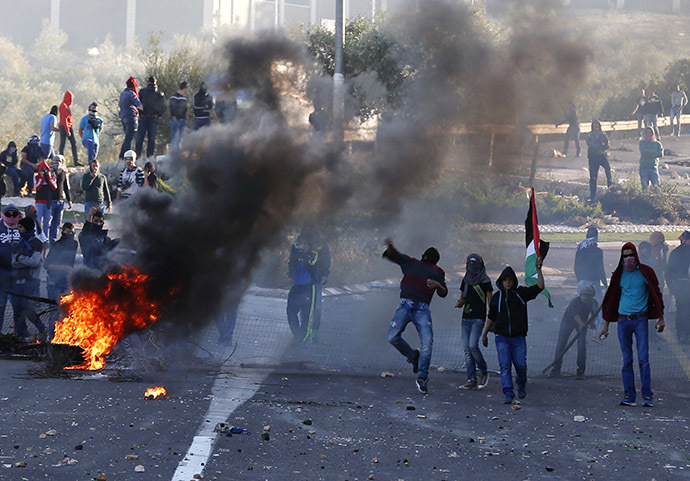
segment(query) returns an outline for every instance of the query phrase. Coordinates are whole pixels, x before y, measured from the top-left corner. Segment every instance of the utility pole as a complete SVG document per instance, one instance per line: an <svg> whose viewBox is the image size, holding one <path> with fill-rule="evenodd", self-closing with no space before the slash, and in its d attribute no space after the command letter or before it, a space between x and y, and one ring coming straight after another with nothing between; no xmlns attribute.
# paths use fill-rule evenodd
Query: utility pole
<svg viewBox="0 0 690 481"><path fill-rule="evenodd" d="M335 41L334 60L335 66L333 92L333 136L334 144L340 147L344 142L344 43L344 17L343 12L344 4L344 0L336 0L335 9Z"/></svg>

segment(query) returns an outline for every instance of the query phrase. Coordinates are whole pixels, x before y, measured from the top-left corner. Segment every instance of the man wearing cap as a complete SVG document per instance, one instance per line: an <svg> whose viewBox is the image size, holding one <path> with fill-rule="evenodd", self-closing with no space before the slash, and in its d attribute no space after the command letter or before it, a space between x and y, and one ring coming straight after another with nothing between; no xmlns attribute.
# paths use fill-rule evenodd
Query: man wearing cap
<svg viewBox="0 0 690 481"><path fill-rule="evenodd" d="M94 101L89 105L88 114L81 118L79 125L79 133L82 140L82 145L87 149L88 157L88 161L91 162L97 158L99 147L99 136L102 132L103 128L103 120L97 115L98 109L98 104Z"/></svg>
<svg viewBox="0 0 690 481"><path fill-rule="evenodd" d="M439 252L433 247L428 248L419 260L401 253L394 247L391 239L385 239L384 243L386 247L383 257L399 265L403 273L403 277L400 284L400 302L389 327L388 336L388 342L396 348L413 366L413 373L417 373L416 386L419 391L424 394L428 394L428 380L433 342L433 334L431 314L429 305L435 292L444 299L448 292L445 282L445 273L437 264L440 258ZM409 344L402 338L402 333L411 321L414 325L420 337L420 349L413 350Z"/></svg>
<svg viewBox="0 0 690 481"><path fill-rule="evenodd" d="M130 76L126 83L126 87L120 95L119 104L119 114L125 135L118 159L123 159L125 152L131 149L131 144L138 129L139 119L139 113L143 110L143 106L139 98L136 79Z"/></svg>
<svg viewBox="0 0 690 481"><path fill-rule="evenodd" d="M197 130L203 127L210 125L211 120L210 116L214 108L215 102L212 96L209 94L206 82L202 82L197 93L193 96L193 107L194 119L193 130Z"/></svg>
<svg viewBox="0 0 690 481"><path fill-rule="evenodd" d="M591 226L587 229L586 238L577 245L574 264L574 271L578 284L583 281L591 283L595 291L595 299L599 304L602 299L602 290L607 288L607 282L606 271L604 265L602 249L598 247L598 228ZM596 324L597 329L600 330L603 325L603 318L599 314Z"/></svg>
<svg viewBox="0 0 690 481"><path fill-rule="evenodd" d="M45 157L39 145L39 137L33 134L30 138L27 144L21 151L21 170L24 174L27 180L28 195L32 195L34 187L34 175L38 170L38 165Z"/></svg>
<svg viewBox="0 0 690 481"><path fill-rule="evenodd" d="M187 111L188 107L187 105L188 101L186 96L188 92L189 88L188 82L184 81L180 83L178 91L170 97L169 103L170 113L171 138L170 143L170 149L173 150L179 148L183 133L186 126Z"/></svg>
<svg viewBox="0 0 690 481"><path fill-rule="evenodd" d="M2 211L0 226L0 332L2 332L2 324L4 320L6 307L8 299L8 291L12 290L13 284L12 261L12 253L15 245L19 243L20 239L18 228L18 222L23 217L18 208L13 204L8 204Z"/></svg>
<svg viewBox="0 0 690 481"><path fill-rule="evenodd" d="M12 305L14 313L14 323L15 335L28 341L29 333L26 323L27 319L36 327L39 339L45 340L46 329L39 316L37 302L28 297L38 297L40 293L40 270L43 263L43 244L35 235L35 224L32 218L24 218L19 221L19 229L20 240L14 247L12 255L12 265L14 277L12 292Z"/></svg>
<svg viewBox="0 0 690 481"><path fill-rule="evenodd" d="M145 158L153 157L155 153L155 145L159 120L164 114L166 109L164 93L158 90L157 80L154 76L150 76L147 81L147 87L140 91L140 99L143 105L143 110L140 117L135 149L137 156L141 157L145 137L148 135L148 141Z"/></svg>
<svg viewBox="0 0 690 481"><path fill-rule="evenodd" d="M104 174L100 173L100 165L98 159L90 162L88 172L84 173L81 183L81 187L84 194L84 209L85 215L89 215L92 207L97 206L99 210L111 209L111 196L107 178Z"/></svg>
<svg viewBox="0 0 690 481"><path fill-rule="evenodd" d="M607 338L609 330L609 324L613 322L618 324L618 336L623 359L622 377L624 388L624 398L618 403L622 406L636 406L635 375L633 365L634 358L632 344L635 337L641 382L641 391L644 407L653 407L653 392L651 388L651 372L649 358L649 329L648 320L657 319L655 326L658 332L662 332L665 326L664 317L664 303L656 275L651 267L640 262L636 248L631 241L622 246L618 265L611 277L611 281L603 300L602 311L605 323L599 338Z"/></svg>
<svg viewBox="0 0 690 481"><path fill-rule="evenodd" d="M665 275L672 295L674 296L676 305L676 334L681 342L690 343L690 277L689 273L690 265L690 231L684 231L679 237L680 245L673 250L669 255L667 269Z"/></svg>
<svg viewBox="0 0 690 481"><path fill-rule="evenodd" d="M130 150L124 153L125 165L118 179L116 202L122 199L126 199L136 192L144 184L145 176L141 168L136 165L137 154L134 151Z"/></svg>

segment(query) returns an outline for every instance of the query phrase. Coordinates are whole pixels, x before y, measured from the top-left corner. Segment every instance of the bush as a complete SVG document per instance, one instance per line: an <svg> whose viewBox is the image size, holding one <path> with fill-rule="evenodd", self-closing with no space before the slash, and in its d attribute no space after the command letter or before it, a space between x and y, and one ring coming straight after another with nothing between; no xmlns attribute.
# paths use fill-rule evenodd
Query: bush
<svg viewBox="0 0 690 481"><path fill-rule="evenodd" d="M650 188L644 192L631 181L620 185L615 184L600 199L601 205L604 211L616 216L622 220L633 222L662 224L683 222L690 220L690 214L680 199L674 195L673 188L667 186L660 189Z"/></svg>

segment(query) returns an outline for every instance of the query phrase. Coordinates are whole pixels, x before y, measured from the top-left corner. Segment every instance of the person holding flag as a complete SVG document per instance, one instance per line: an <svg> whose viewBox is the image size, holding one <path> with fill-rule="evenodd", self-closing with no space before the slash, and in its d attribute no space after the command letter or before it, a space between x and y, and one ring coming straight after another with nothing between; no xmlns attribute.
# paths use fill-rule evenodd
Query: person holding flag
<svg viewBox="0 0 690 481"><path fill-rule="evenodd" d="M512 366L515 366L518 398L523 400L526 396L527 369L526 360L526 337L528 329L528 319L527 302L536 298L538 294L545 291L545 285L542 269L542 258L548 251L548 243L540 240L534 198L534 189L532 195L526 222L526 245L527 243L525 281L528 286L518 286L518 279L512 267L507 266L497 279L498 293L492 296L489 306L488 318L482 333L482 344L488 348L488 331L494 332L501 377L504 404L510 404L514 402L515 395L512 377ZM550 297L546 291L550 306L552 307Z"/></svg>

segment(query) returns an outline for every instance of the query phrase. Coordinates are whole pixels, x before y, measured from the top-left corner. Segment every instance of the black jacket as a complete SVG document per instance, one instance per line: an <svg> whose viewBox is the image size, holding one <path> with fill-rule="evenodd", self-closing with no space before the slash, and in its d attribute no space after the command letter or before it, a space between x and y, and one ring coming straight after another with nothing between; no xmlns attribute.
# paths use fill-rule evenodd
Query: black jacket
<svg viewBox="0 0 690 481"><path fill-rule="evenodd" d="M73 267L74 265L78 244L73 234L68 235L64 235L56 242L52 246L45 261L44 266L47 272L48 284L54 284L67 283L69 273L64 270L51 268L52 265L65 265Z"/></svg>
<svg viewBox="0 0 690 481"><path fill-rule="evenodd" d="M92 269L101 270L105 267L106 254L117 245L118 241L111 239L108 235L108 230L94 224L86 220L79 236L79 240L84 260L84 264Z"/></svg>
<svg viewBox="0 0 690 481"><path fill-rule="evenodd" d="M606 274L603 259L603 250L594 244L584 247L580 243L576 251L574 266L575 275L578 282L584 280L593 282L595 286L599 286L600 281L603 286L607 286Z"/></svg>
<svg viewBox="0 0 690 481"><path fill-rule="evenodd" d="M605 155L605 151L609 149L609 138L604 132L600 131L598 132L593 132L589 134L586 140L588 148L588 158Z"/></svg>
<svg viewBox="0 0 690 481"><path fill-rule="evenodd" d="M536 285L528 287L524 286L517 286L517 277L513 269L509 265L503 271L496 282L498 289L498 293L492 296L489 306L488 318L493 321L493 331L495 334L510 337L526 336L528 329L528 321L527 302L534 299L543 290ZM512 278L516 287L506 291L503 286L502 282L504 278Z"/></svg>
<svg viewBox="0 0 690 481"><path fill-rule="evenodd" d="M171 96L169 102L170 110L170 114L171 118L174 117L180 120L186 120L188 107L187 104L187 98L183 95L178 92Z"/></svg>
<svg viewBox="0 0 690 481"><path fill-rule="evenodd" d="M669 255L665 277L671 291L674 296L690 296L690 282L689 278L690 260L690 244L683 244L675 248Z"/></svg>
<svg viewBox="0 0 690 481"><path fill-rule="evenodd" d="M199 91L194 95L193 100L193 113L195 118L208 118L214 108L215 103L213 97L207 92L203 92Z"/></svg>
<svg viewBox="0 0 690 481"><path fill-rule="evenodd" d="M161 118L165 113L166 108L165 101L165 97L164 93L157 89L152 88L150 85L145 88L140 90L139 94L143 107L143 112L141 113L141 117L150 118Z"/></svg>

